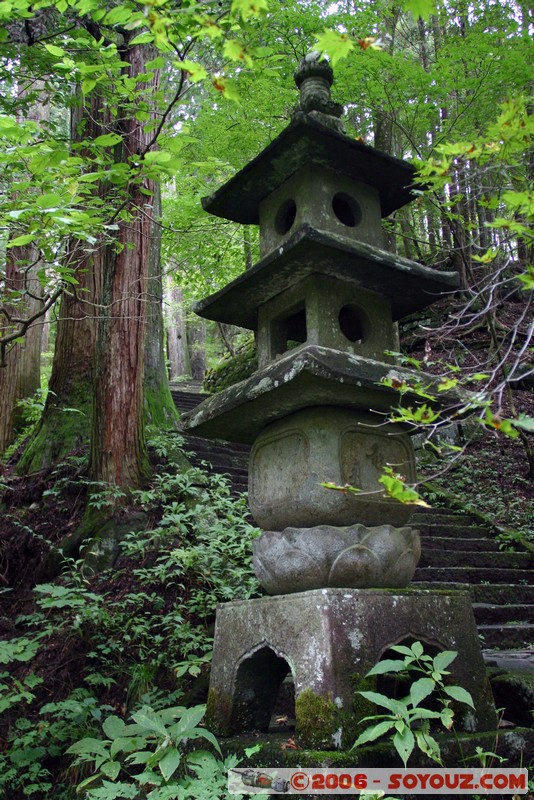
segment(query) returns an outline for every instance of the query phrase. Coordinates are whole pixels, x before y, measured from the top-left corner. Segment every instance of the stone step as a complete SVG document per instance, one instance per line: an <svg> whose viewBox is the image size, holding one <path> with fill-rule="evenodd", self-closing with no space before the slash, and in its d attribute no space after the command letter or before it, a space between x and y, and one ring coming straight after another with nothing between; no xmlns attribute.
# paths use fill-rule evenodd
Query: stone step
<svg viewBox="0 0 534 800"><path fill-rule="evenodd" d="M517 622L532 623L534 620L534 605L530 604L502 604L480 603L473 603L473 610L478 625L493 625L501 623L512 623Z"/></svg>
<svg viewBox="0 0 534 800"><path fill-rule="evenodd" d="M469 568L486 569L495 569L530 570L534 565L532 557L529 553L475 551L468 554ZM432 567L460 567L465 568L467 557L465 551L458 551L451 549L440 550L436 549L424 549L419 562L419 568Z"/></svg>
<svg viewBox="0 0 534 800"><path fill-rule="evenodd" d="M466 583L473 584L486 582L506 584L523 582L531 584L534 580L534 570L511 568L479 568L470 566L460 567L417 567L415 574L415 580L420 581Z"/></svg>
<svg viewBox="0 0 534 800"><path fill-rule="evenodd" d="M478 625L478 630L482 643L482 648L511 649L522 649L531 645L534 640L534 624L521 624L511 625Z"/></svg>
<svg viewBox="0 0 534 800"><path fill-rule="evenodd" d="M480 525L480 519L468 513L457 512L439 508L421 508L414 512L410 520L410 524L441 524L466 525L471 526L476 525Z"/></svg>
<svg viewBox="0 0 534 800"><path fill-rule="evenodd" d="M183 412L189 411L197 407L205 398L204 396L185 393L170 392L178 411Z"/></svg>
<svg viewBox="0 0 534 800"><path fill-rule="evenodd" d="M212 452L229 452L241 454L244 457L248 457L251 448L248 445L239 443L222 441L217 439L213 440L203 438L190 435L184 435L184 440L193 448L200 451L206 450Z"/></svg>
<svg viewBox="0 0 534 800"><path fill-rule="evenodd" d="M421 535L430 536L434 536L452 538L487 538L489 531L487 527L477 526L473 525L469 526L446 524L425 524L411 522L412 526L419 531Z"/></svg>
<svg viewBox="0 0 534 800"><path fill-rule="evenodd" d="M468 591L471 595L473 602L478 603L485 603L497 605L504 604L534 604L534 584L492 584L488 583L480 584L474 584L448 581L421 581L413 581L409 588L438 590L445 591Z"/></svg>
<svg viewBox="0 0 534 800"><path fill-rule="evenodd" d="M428 535L421 537L421 542L422 550L437 550L439 551L453 549L457 551L464 551L465 553L478 552L500 552L499 543L487 538L472 539L466 538L444 537Z"/></svg>

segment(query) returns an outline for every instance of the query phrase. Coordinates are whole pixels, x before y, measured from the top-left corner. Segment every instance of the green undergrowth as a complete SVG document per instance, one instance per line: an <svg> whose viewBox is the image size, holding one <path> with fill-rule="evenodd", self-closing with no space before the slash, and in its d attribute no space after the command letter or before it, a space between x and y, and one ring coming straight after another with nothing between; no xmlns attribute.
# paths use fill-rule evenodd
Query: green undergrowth
<svg viewBox="0 0 534 800"><path fill-rule="evenodd" d="M132 510L147 516L146 530L126 534L120 545L120 555L113 567L95 575L89 573L82 552L77 560L66 560L63 574L56 580L35 586L32 592L11 592L17 616L6 640L0 643L0 797L67 800L72 797L102 798L131 797L159 800L176 796L216 798L224 765L220 756L183 756L180 744L188 727L204 731L200 723L207 689L215 608L218 602L253 597L259 589L251 567L251 543L260 532L248 522L245 497L233 498L227 480L195 468L184 469L184 455L179 436L166 435L151 443L160 463L149 486L133 494ZM56 484L46 490L59 507L76 478L64 478L58 469ZM131 726L114 746L100 744L94 753L86 740L114 741L108 734L120 726ZM202 773L204 789L183 789L181 795L167 791L169 783L181 781L185 787L196 781ZM117 504L116 492L102 491L98 502ZM81 794L75 794L75 786L92 776ZM129 759L134 744L145 756ZM85 748L66 750L86 739ZM144 771L146 780L139 783L136 776ZM195 708L194 723L188 709ZM131 786L120 788L131 777ZM167 736L162 729L173 728Z"/></svg>

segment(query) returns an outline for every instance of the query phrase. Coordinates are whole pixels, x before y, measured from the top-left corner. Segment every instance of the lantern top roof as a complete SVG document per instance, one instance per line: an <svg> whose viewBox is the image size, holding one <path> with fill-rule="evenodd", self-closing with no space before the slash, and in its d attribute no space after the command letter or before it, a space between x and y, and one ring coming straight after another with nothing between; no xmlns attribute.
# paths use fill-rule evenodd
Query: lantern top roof
<svg viewBox="0 0 534 800"><path fill-rule="evenodd" d="M415 168L408 162L388 155L367 144L363 140L346 135L341 118L344 108L330 99L330 88L333 81L333 73L329 63L319 60L317 53L311 53L303 60L295 74L295 81L300 90L300 103L289 124L264 150L210 196L203 198L202 205L208 213L243 224L259 224L259 204L303 166L317 164L374 188L378 191L382 216L386 216L414 199L410 189L414 186Z"/></svg>

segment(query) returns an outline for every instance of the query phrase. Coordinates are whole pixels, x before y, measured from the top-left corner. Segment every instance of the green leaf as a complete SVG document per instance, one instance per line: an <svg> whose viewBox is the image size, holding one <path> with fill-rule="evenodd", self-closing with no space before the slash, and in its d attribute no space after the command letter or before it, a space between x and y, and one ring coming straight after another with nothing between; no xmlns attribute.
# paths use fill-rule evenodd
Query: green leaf
<svg viewBox="0 0 534 800"><path fill-rule="evenodd" d="M396 714L402 714L407 710L404 704L396 700L389 698L384 695L375 692L365 691L360 691L357 693L361 695L366 699L372 703L379 706L384 707Z"/></svg>
<svg viewBox="0 0 534 800"><path fill-rule="evenodd" d="M441 673L452 663L457 656L457 651L441 651L434 657L433 662L433 667L434 671Z"/></svg>
<svg viewBox="0 0 534 800"><path fill-rule="evenodd" d="M108 757L108 753L107 742L91 737L86 737L70 746L66 752L70 754L79 755L100 755L106 758Z"/></svg>
<svg viewBox="0 0 534 800"><path fill-rule="evenodd" d="M262 750L262 746L261 744L257 744L251 747L247 748L244 749L244 750L246 757L249 758L253 755Z"/></svg>
<svg viewBox="0 0 534 800"><path fill-rule="evenodd" d="M231 11L233 14L240 15L244 21L252 17L259 16L260 14L268 9L268 4L267 0L232 0Z"/></svg>
<svg viewBox="0 0 534 800"><path fill-rule="evenodd" d="M205 714L206 709L204 705L199 705L185 710L180 719L171 729L173 737L187 736L187 731L196 728L199 722L201 721Z"/></svg>
<svg viewBox="0 0 534 800"><path fill-rule="evenodd" d="M413 650L404 645L392 645L390 649L412 658L413 660L414 655Z"/></svg>
<svg viewBox="0 0 534 800"><path fill-rule="evenodd" d="M187 735L183 738L193 739L197 739L201 738L206 740L210 742L217 752L222 755L222 752L219 744L215 736L211 732L204 728L195 728L187 730Z"/></svg>
<svg viewBox="0 0 534 800"><path fill-rule="evenodd" d="M393 738L393 744L403 762L405 767L410 756L414 748L415 743L415 739L413 734L409 727L405 726L402 731L397 731Z"/></svg>
<svg viewBox="0 0 534 800"><path fill-rule="evenodd" d="M174 747L170 747L165 752L158 765L164 780L169 781L172 776L179 766L181 761L181 753Z"/></svg>
<svg viewBox="0 0 534 800"><path fill-rule="evenodd" d="M416 21L420 17L424 20L428 19L432 14L436 13L435 0L404 0L404 9L410 13Z"/></svg>
<svg viewBox="0 0 534 800"><path fill-rule="evenodd" d="M36 198L36 205L40 208L45 209L49 209L56 208L63 203L63 199L60 195L53 193L48 193L40 196Z"/></svg>
<svg viewBox="0 0 534 800"><path fill-rule="evenodd" d="M401 672L405 671L407 666L404 660L385 659L385 660L379 662L366 674L369 676L382 674L390 672Z"/></svg>
<svg viewBox="0 0 534 800"><path fill-rule="evenodd" d="M112 741L110 749L110 755L113 759L118 753L131 753L144 747L146 743L146 738L141 736L125 736L116 738Z"/></svg>
<svg viewBox="0 0 534 800"><path fill-rule="evenodd" d="M111 133L107 134L104 134L97 137L93 140L93 144L97 146L101 146L105 147L109 146L113 146L117 144L122 141L122 136L117 133Z"/></svg>
<svg viewBox="0 0 534 800"><path fill-rule="evenodd" d="M150 43L154 41L154 34L148 31L140 34L130 41L130 46L142 44Z"/></svg>
<svg viewBox="0 0 534 800"><path fill-rule="evenodd" d="M534 417L528 417L521 415L518 419L511 421L515 428L520 428L529 432L534 432Z"/></svg>
<svg viewBox="0 0 534 800"><path fill-rule="evenodd" d="M81 86L83 94L86 95L90 93L94 89L97 84L97 80L88 78L83 80Z"/></svg>
<svg viewBox="0 0 534 800"><path fill-rule="evenodd" d="M468 691L463 688L459 686L445 686L443 689L444 693L455 700L461 703L468 705L474 709L473 701L471 695Z"/></svg>
<svg viewBox="0 0 534 800"><path fill-rule="evenodd" d="M120 5L111 9L106 15L103 21L103 24L110 25L122 24L123 25L131 21L132 13L130 9L126 6L120 6Z"/></svg>
<svg viewBox="0 0 534 800"><path fill-rule="evenodd" d="M367 742L373 741L388 732L393 727L394 723L393 721L384 721L364 730L354 743L351 749L358 747Z"/></svg>
<svg viewBox="0 0 534 800"><path fill-rule="evenodd" d="M104 722L102 726L104 732L108 738L113 740L116 739L122 735L126 726L123 720L117 716L114 715L107 718Z"/></svg>
<svg viewBox="0 0 534 800"><path fill-rule="evenodd" d="M439 719L442 713L424 708L417 707L410 711L409 715L410 721L417 720Z"/></svg>
<svg viewBox="0 0 534 800"><path fill-rule="evenodd" d="M142 708L136 713L132 715L132 719L137 723L144 728L167 738L168 732L157 713L147 706Z"/></svg>
<svg viewBox="0 0 534 800"><path fill-rule="evenodd" d="M108 777L114 780L118 777L121 767L120 762L116 761L108 761L100 767L101 771Z"/></svg>
<svg viewBox="0 0 534 800"><path fill-rule="evenodd" d="M447 730L451 730L453 723L454 713L451 708L447 707L441 711L440 716L441 721L444 726Z"/></svg>
<svg viewBox="0 0 534 800"><path fill-rule="evenodd" d="M158 56L150 61L146 62L145 67L146 70L156 70L165 67L166 61L162 56Z"/></svg>
<svg viewBox="0 0 534 800"><path fill-rule="evenodd" d="M61 57L65 56L65 52L62 48L55 45L49 44L45 44L45 49L52 55L56 57Z"/></svg>
<svg viewBox="0 0 534 800"><path fill-rule="evenodd" d="M5 247L10 248L18 246L22 246L30 243L34 241L36 234L25 234L17 237L9 241Z"/></svg>
<svg viewBox="0 0 534 800"><path fill-rule="evenodd" d="M169 162L172 158L172 154L166 151L162 150L154 150L146 153L144 159L145 162L151 164L161 164Z"/></svg>
<svg viewBox="0 0 534 800"><path fill-rule="evenodd" d="M238 62L243 62L247 64L247 66L252 67L253 63L252 59L245 46L244 43L236 39L227 39L223 48L223 54L227 59Z"/></svg>
<svg viewBox="0 0 534 800"><path fill-rule="evenodd" d="M523 284L521 288L523 290L534 290L534 267L529 267L526 273L523 273L517 276L518 280Z"/></svg>
<svg viewBox="0 0 534 800"><path fill-rule="evenodd" d="M392 498L402 503L426 507L430 506L423 500L415 489L406 485L403 476L393 473L392 467L385 467L384 472L378 480L385 488L386 494Z"/></svg>
<svg viewBox="0 0 534 800"><path fill-rule="evenodd" d="M424 648L420 641L415 641L417 642L414 642L411 648L413 654L418 658L422 656L424 652Z"/></svg>
<svg viewBox="0 0 534 800"><path fill-rule="evenodd" d="M316 37L316 45L318 50L323 54L328 54L333 66L339 61L347 57L350 52L354 48L354 44L348 34L340 33L336 31L325 29L324 32Z"/></svg>
<svg viewBox="0 0 534 800"><path fill-rule="evenodd" d="M416 730L415 733L416 742L420 750L434 761L441 764L441 758L440 747L436 741L428 732L420 730Z"/></svg>
<svg viewBox="0 0 534 800"><path fill-rule="evenodd" d="M226 99L236 102L240 102L240 97L237 89L237 85L234 80L221 76L217 76L213 78L212 82L215 88L220 92L221 92Z"/></svg>
<svg viewBox="0 0 534 800"><path fill-rule="evenodd" d="M411 685L410 690L410 697L413 707L417 706L421 701L427 697L434 691L436 684L431 678L422 677Z"/></svg>

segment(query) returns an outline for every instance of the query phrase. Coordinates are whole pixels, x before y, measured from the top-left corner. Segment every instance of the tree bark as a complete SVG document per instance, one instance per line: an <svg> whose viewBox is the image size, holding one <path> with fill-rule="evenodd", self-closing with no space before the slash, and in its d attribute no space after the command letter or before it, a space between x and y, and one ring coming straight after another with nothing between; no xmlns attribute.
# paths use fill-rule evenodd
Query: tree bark
<svg viewBox="0 0 534 800"><path fill-rule="evenodd" d="M167 333L168 353L171 379L191 375L191 368L187 343L186 320L182 289L170 280L167 285Z"/></svg>
<svg viewBox="0 0 534 800"><path fill-rule="evenodd" d="M192 375L193 379L198 380L203 380L206 368L206 355L205 351L206 333L205 320L199 319L187 326L187 336Z"/></svg>
<svg viewBox="0 0 534 800"><path fill-rule="evenodd" d="M174 426L178 419L178 414L170 392L165 356L163 312L163 282L161 268L161 190L158 184L154 189L151 209L146 207L151 219L151 232L149 242L148 271L147 323L145 337L144 396L146 418L148 423L159 428L168 428Z"/></svg>
<svg viewBox="0 0 534 800"><path fill-rule="evenodd" d="M86 243L70 241L66 257L76 268L77 285L74 290L64 293L61 298L49 391L43 415L18 465L18 469L22 474L34 472L55 464L73 449L88 444L92 409L92 393L93 367L96 337L96 319L101 291L103 248L102 242L96 244L92 252L88 251ZM71 139L78 142L85 136L94 138L105 130L108 114L100 98L93 94L88 105L79 104L71 110ZM102 195L102 186L95 189Z"/></svg>
<svg viewBox="0 0 534 800"><path fill-rule="evenodd" d="M42 327L39 320L28 328L23 342L15 342L7 353L6 366L0 369L0 454L14 441L17 431L22 426L23 418L17 406L18 401L34 395L40 384L40 360ZM7 306L6 311L17 317L28 318L41 308L40 296L41 292L40 284L36 277L38 267L36 250L30 244L22 247L15 247L9 250L6 260L5 293L14 292L19 293L20 301L17 305ZM2 324L7 328L11 327L9 321L2 317Z"/></svg>
<svg viewBox="0 0 534 800"><path fill-rule="evenodd" d="M149 472L145 438L143 381L144 373L144 341L147 313L147 288L152 221L144 211L148 196L154 198L155 182L146 178L130 185L127 209L130 218L119 220L116 241L105 248L101 314L99 318L96 351L93 412L91 432L90 473L92 480L122 487L137 487ZM119 159L126 164L134 154L143 153L150 141L150 135L127 110L122 117L122 145ZM124 50L124 59L128 66L128 77L135 78L143 73L147 47L135 45ZM154 72L154 78L144 87L148 96L157 90L158 75Z"/></svg>

